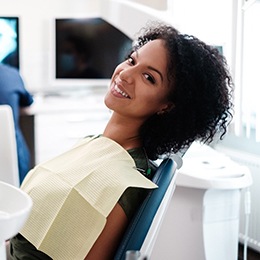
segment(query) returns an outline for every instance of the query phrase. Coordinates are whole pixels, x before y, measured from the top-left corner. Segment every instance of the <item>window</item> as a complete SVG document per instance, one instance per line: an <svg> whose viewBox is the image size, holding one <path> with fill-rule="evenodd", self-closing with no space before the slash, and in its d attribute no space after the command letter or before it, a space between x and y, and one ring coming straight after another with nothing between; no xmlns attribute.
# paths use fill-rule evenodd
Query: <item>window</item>
<svg viewBox="0 0 260 260"><path fill-rule="evenodd" d="M259 32L260 24L260 0L235 0L232 2L237 4L234 10L236 12L235 19L235 25L237 29L234 41L235 45L234 62L235 100L235 114L233 128L231 131L235 136L239 136L241 140L247 140L255 145L260 145L260 36Z"/></svg>

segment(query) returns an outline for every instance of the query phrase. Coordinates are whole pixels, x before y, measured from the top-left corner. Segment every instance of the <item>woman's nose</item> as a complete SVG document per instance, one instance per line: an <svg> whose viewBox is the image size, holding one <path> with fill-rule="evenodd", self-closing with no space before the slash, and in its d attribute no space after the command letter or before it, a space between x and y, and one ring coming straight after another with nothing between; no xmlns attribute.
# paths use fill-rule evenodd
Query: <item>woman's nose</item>
<svg viewBox="0 0 260 260"><path fill-rule="evenodd" d="M124 69L120 71L119 76L119 78L123 81L127 82L129 84L133 83L134 79L134 70L133 72L132 68L124 68Z"/></svg>

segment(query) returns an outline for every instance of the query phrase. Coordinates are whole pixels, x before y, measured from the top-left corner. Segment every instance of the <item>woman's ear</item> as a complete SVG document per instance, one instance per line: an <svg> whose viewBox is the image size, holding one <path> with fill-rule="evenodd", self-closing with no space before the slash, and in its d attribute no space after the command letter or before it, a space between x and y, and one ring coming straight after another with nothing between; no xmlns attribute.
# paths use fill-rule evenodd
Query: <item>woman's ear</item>
<svg viewBox="0 0 260 260"><path fill-rule="evenodd" d="M169 102L163 106L157 113L157 115L161 115L169 112L176 106L171 102Z"/></svg>

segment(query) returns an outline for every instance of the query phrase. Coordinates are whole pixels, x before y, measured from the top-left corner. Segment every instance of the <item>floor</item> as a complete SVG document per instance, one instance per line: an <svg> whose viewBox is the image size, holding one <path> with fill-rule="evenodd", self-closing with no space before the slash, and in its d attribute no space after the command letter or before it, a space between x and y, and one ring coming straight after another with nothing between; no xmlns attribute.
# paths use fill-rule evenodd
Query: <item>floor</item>
<svg viewBox="0 0 260 260"><path fill-rule="evenodd" d="M248 248L247 255L247 260L260 260L260 253ZM238 260L243 260L243 245L239 245Z"/></svg>

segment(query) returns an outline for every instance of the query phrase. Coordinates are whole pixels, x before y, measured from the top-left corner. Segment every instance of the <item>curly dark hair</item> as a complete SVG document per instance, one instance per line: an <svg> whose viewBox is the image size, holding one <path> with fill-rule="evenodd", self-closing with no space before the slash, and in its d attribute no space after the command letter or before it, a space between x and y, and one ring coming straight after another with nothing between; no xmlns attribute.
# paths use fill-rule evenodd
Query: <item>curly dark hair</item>
<svg viewBox="0 0 260 260"><path fill-rule="evenodd" d="M225 59L216 48L208 45L191 35L182 34L172 26L160 23L155 23L143 29L143 34L138 37L133 47L134 51L138 49L148 42L157 39L163 39L168 53L168 77L170 92L168 99L175 105L169 112L160 115L156 114L147 120L142 127L140 133L145 148L149 158L153 160L164 154L171 153L176 153L190 146L191 143L196 140L208 144L212 142L214 137L218 133L221 140L227 130L227 127L232 118L232 100L233 82Z"/></svg>

